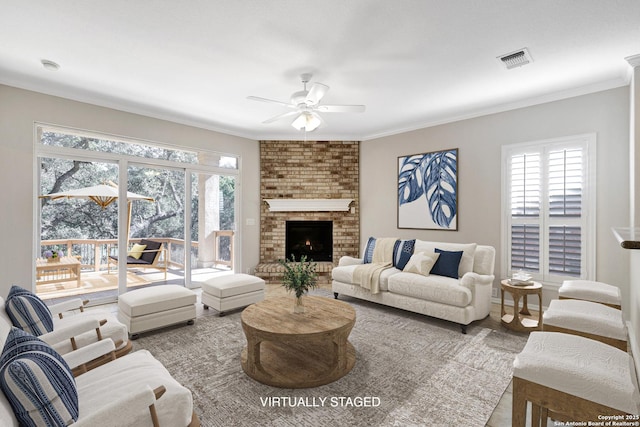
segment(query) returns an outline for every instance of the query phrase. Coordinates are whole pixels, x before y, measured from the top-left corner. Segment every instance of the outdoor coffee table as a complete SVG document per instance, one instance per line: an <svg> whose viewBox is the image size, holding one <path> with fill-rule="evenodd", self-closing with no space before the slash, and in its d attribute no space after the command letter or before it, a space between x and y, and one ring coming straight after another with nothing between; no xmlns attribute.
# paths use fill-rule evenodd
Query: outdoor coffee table
<svg viewBox="0 0 640 427"><path fill-rule="evenodd" d="M60 258L60 260L56 262L48 262L47 259L41 258L36 259L36 285L66 282L76 280L78 289L81 287L81 262L75 257L66 256Z"/></svg>
<svg viewBox="0 0 640 427"><path fill-rule="evenodd" d="M315 387L333 382L347 374L355 365L355 350L352 344L348 342L348 337L355 323L355 310L347 303L326 297L304 296L305 313L293 314L294 297L282 297L270 298L247 307L241 314L242 325L247 341L247 346L242 352L242 368L248 376L262 383L276 387L291 388L300 388Z"/></svg>

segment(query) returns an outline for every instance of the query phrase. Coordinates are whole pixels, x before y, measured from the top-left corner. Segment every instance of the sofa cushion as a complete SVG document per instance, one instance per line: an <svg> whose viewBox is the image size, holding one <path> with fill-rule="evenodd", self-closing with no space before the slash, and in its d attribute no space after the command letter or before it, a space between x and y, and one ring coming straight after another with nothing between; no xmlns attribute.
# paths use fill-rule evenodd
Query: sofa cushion
<svg viewBox="0 0 640 427"><path fill-rule="evenodd" d="M403 270L404 272L420 274L426 276L430 274L431 270L436 262L440 255L439 253L431 254L428 255L424 252L420 252L412 255Z"/></svg>
<svg viewBox="0 0 640 427"><path fill-rule="evenodd" d="M13 325L28 332L33 335L38 336L53 331L53 322L52 315L48 307L38 296L27 290L18 286L14 285L11 288L5 303L5 309L11 320Z"/></svg>
<svg viewBox="0 0 640 427"><path fill-rule="evenodd" d="M376 239L374 237L370 237L367 242L363 256L363 263L367 264L372 262L374 250L375 248Z"/></svg>
<svg viewBox="0 0 640 427"><path fill-rule="evenodd" d="M400 270L404 270L405 266L411 257L414 253L415 239L410 240L397 240L394 246L393 253L393 266Z"/></svg>
<svg viewBox="0 0 640 427"><path fill-rule="evenodd" d="M492 246L478 245L476 249L474 257L473 270L476 273L483 275L494 275L495 254L495 250Z"/></svg>
<svg viewBox="0 0 640 427"><path fill-rule="evenodd" d="M81 414L92 414L103 411L112 402L121 398L124 394L147 387L154 389L162 384L166 389L165 394L154 403L156 409L160 426L181 427L189 425L193 411L193 402L191 392L175 380L163 365L146 350L141 349L111 361L76 378ZM138 425L151 426L148 408L140 408L131 412L132 419L142 419ZM119 425L116 418L112 425ZM117 413L111 415L117 418ZM103 425L99 423L96 427Z"/></svg>
<svg viewBox="0 0 640 427"><path fill-rule="evenodd" d="M158 253L162 246L161 242L152 241L150 240L142 239L140 243L141 245L145 245L145 250L139 258L139 260L144 261L149 264L153 264L154 261L159 254Z"/></svg>
<svg viewBox="0 0 640 427"><path fill-rule="evenodd" d="M439 256L436 261L431 270L431 274L454 278L457 280L460 261L463 253L462 251L446 251L436 248L435 251Z"/></svg>
<svg viewBox="0 0 640 427"><path fill-rule="evenodd" d="M74 378L67 364L62 357L43 341L17 328L13 328L8 337L0 361L0 387L6 396L20 425L31 426L65 426L77 420L79 415L78 395Z"/></svg>
<svg viewBox="0 0 640 427"><path fill-rule="evenodd" d="M442 276L431 275L427 277L412 273L401 272L390 277L388 281L388 290L392 293L434 302L461 307L465 307L471 303L472 297L471 291L467 288L459 285L460 280Z"/></svg>
<svg viewBox="0 0 640 427"><path fill-rule="evenodd" d="M427 253L434 253L436 248L447 251L461 251L463 252L458 271L458 277L462 277L466 273L474 271L474 260L477 244L475 243L466 244L456 243L439 242L423 241L416 238L416 242L414 252L419 252L423 251Z"/></svg>
<svg viewBox="0 0 640 427"><path fill-rule="evenodd" d="M332 279L335 281L353 285L359 286L359 284L355 283L353 279L355 269L361 264L355 265L350 265L335 267L332 270ZM391 276L400 272L401 271L393 267L392 268L388 268L382 271L379 280L379 287L380 291L388 291L388 281Z"/></svg>

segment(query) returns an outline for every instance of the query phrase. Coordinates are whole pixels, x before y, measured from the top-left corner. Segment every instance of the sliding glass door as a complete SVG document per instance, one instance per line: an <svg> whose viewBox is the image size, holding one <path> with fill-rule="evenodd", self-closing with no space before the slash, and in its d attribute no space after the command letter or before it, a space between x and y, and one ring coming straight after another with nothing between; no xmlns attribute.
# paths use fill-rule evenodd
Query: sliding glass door
<svg viewBox="0 0 640 427"><path fill-rule="evenodd" d="M115 265L109 255L118 238L118 200L110 198L108 194L118 180L119 166L115 163L47 157L39 157L39 192L38 215L40 222L39 250L37 255L35 292L42 298L51 300L82 296L93 300L107 298L118 289L117 275L110 273L109 262Z"/></svg>
<svg viewBox="0 0 640 427"><path fill-rule="evenodd" d="M175 169L132 165L127 168L128 191L136 195L129 198L127 215L129 235L127 241L127 289L156 283L184 283L185 259L185 237L184 233L185 213L185 170ZM149 199L142 199L137 196L143 196Z"/></svg>

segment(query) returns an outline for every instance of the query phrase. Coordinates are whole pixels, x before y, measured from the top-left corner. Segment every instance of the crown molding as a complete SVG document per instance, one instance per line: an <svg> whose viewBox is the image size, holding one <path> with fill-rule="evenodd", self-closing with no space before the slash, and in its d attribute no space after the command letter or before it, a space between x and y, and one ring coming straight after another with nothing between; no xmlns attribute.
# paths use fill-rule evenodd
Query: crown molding
<svg viewBox="0 0 640 427"><path fill-rule="evenodd" d="M631 66L635 68L635 67L640 66L640 54L629 56L624 58Z"/></svg>

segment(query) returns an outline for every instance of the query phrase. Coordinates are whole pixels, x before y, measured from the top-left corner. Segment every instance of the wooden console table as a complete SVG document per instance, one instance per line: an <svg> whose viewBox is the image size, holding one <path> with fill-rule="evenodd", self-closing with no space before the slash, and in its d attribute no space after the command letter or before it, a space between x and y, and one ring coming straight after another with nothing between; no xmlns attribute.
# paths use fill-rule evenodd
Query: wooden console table
<svg viewBox="0 0 640 427"><path fill-rule="evenodd" d="M330 383L346 375L355 365L355 349L348 341L348 337L355 323L355 310L347 303L324 297L304 296L305 313L293 314L295 301L293 297L270 298L247 307L241 315L242 326L247 340L247 347L243 350L241 359L242 367L246 374L259 382L277 387L290 388L301 388L314 387Z"/></svg>
<svg viewBox="0 0 640 427"><path fill-rule="evenodd" d="M512 285L509 279L501 280L501 323L506 327L515 331L523 331L542 330L542 285L536 281L531 284L526 286ZM539 307L538 320L528 318L522 316L530 316L527 303L527 295L537 295L539 300ZM513 299L514 304L513 309L513 314L507 314L505 309L504 300L504 296L505 292L510 293ZM522 309L519 309L519 303L521 296L523 301Z"/></svg>
<svg viewBox="0 0 640 427"><path fill-rule="evenodd" d="M81 287L81 264L79 260L74 257L65 256L67 257L61 257L59 261L55 262L48 262L47 259L41 258L36 259L36 285L66 282L76 280L78 289Z"/></svg>

